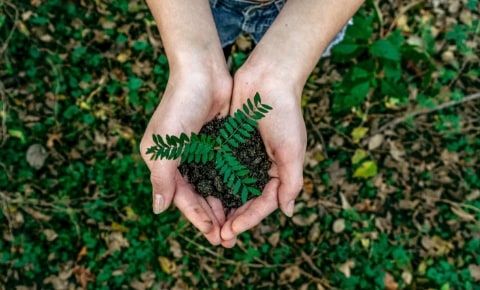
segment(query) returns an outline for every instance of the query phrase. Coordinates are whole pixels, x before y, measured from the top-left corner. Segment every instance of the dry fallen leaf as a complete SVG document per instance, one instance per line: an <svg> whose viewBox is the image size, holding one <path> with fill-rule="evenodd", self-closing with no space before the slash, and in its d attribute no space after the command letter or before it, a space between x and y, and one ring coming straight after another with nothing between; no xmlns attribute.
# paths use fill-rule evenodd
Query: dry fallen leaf
<svg viewBox="0 0 480 290"><path fill-rule="evenodd" d="M401 276L403 281L406 285L410 285L412 283L413 277L412 273L408 271L404 271Z"/></svg>
<svg viewBox="0 0 480 290"><path fill-rule="evenodd" d="M397 290L399 287L398 283L396 282L394 278L390 273L386 272L384 277L384 281L385 289L388 290Z"/></svg>
<svg viewBox="0 0 480 290"><path fill-rule="evenodd" d="M169 258L162 256L161 256L157 258L159 262L162 270L167 274L171 274L176 270L176 266L175 262L170 260Z"/></svg>
<svg viewBox="0 0 480 290"><path fill-rule="evenodd" d="M340 233L344 231L345 229L345 219L341 218L336 220L335 221L333 224L333 231L336 233Z"/></svg>
<svg viewBox="0 0 480 290"><path fill-rule="evenodd" d="M74 272L76 281L81 285L83 289L87 289L88 283L91 282L95 281L95 276L91 273L89 269L84 268L83 266L80 266L76 265L73 271Z"/></svg>
<svg viewBox="0 0 480 290"><path fill-rule="evenodd" d="M291 283L295 282L296 280L300 278L301 274L300 268L296 265L294 265L285 269L280 275L280 281L284 283L286 282Z"/></svg>
<svg viewBox="0 0 480 290"><path fill-rule="evenodd" d="M28 149L26 154L26 158L29 165L36 169L40 169L44 164L48 154L45 148L40 144L32 144Z"/></svg>
<svg viewBox="0 0 480 290"><path fill-rule="evenodd" d="M349 260L347 261L341 265L340 264L339 271L342 272L345 276L347 278L349 278L351 275L351 271L355 266L355 261L353 260Z"/></svg>
<svg viewBox="0 0 480 290"><path fill-rule="evenodd" d="M47 241L51 242L51 241L55 240L58 236L56 232L50 229L45 229L44 228L43 233L46 237Z"/></svg>
<svg viewBox="0 0 480 290"><path fill-rule="evenodd" d="M381 134L377 134L373 136L372 136L369 141L368 144L368 148L369 150L373 150L379 148L382 144L384 140L384 136Z"/></svg>
<svg viewBox="0 0 480 290"><path fill-rule="evenodd" d="M478 265L470 264L468 268L472 277L473 277L474 281L480 281L480 265Z"/></svg>
<svg viewBox="0 0 480 290"><path fill-rule="evenodd" d="M318 216L316 213L314 213L307 217L306 217L302 215L297 215L293 216L292 220L295 225L302 226L308 226L310 225L317 220Z"/></svg>
<svg viewBox="0 0 480 290"><path fill-rule="evenodd" d="M268 242L274 247L276 247L278 245L280 238L280 232L276 232L274 233L268 237Z"/></svg>

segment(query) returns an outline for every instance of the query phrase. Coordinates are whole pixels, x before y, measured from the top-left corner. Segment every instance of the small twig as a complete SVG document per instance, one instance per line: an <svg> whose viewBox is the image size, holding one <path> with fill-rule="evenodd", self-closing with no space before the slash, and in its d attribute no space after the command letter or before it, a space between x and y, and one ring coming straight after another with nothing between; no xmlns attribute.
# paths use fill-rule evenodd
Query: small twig
<svg viewBox="0 0 480 290"><path fill-rule="evenodd" d="M450 107L459 105L468 102L480 99L480 93L476 93L471 95L467 96L460 100L454 101L450 101L440 104L435 107L430 109L428 108L420 109L402 116L394 119L381 127L377 130L370 135L372 136L376 134L380 133L388 129L391 129L397 125L404 122L409 119L424 114L429 114Z"/></svg>
<svg viewBox="0 0 480 290"><path fill-rule="evenodd" d="M318 278L313 275L312 275L304 270L300 268L299 269L301 274L306 277L312 281L313 281L323 286L323 287L327 289L331 289L331 286L327 283L329 282L324 281L324 279Z"/></svg>
<svg viewBox="0 0 480 290"><path fill-rule="evenodd" d="M13 23L14 23L13 27L10 32L5 41L0 49L0 57L2 56L7 49L11 38L12 37L15 30L19 14L18 10L15 5L14 5L8 1L5 1L7 2L3 2L8 6L9 6L14 9L15 13L15 17Z"/></svg>
<svg viewBox="0 0 480 290"><path fill-rule="evenodd" d="M7 203L7 199L6 198L2 198L2 206L5 216L7 220L7 222L9 233L13 239L14 236L13 233L12 222L10 214L10 210ZM4 193L1 193L2 196L5 196Z"/></svg>
<svg viewBox="0 0 480 290"><path fill-rule="evenodd" d="M314 272L320 276L322 276L323 275L321 271L313 262L311 256L306 254L302 249L301 252L302 257L307 264L311 267Z"/></svg>
<svg viewBox="0 0 480 290"><path fill-rule="evenodd" d="M184 235L182 235L178 237L182 239L183 239L199 248L199 250L202 250L208 253L216 258L218 262L228 265L234 265L238 266L241 262L237 261L229 260L215 252ZM263 268L267 267L272 268L280 267L283 265L276 265L260 264L244 263L247 267L256 268ZM208 257L202 257L208 259L210 258Z"/></svg>
<svg viewBox="0 0 480 290"><path fill-rule="evenodd" d="M1 100L3 104L2 111L1 119L2 119L1 127L0 144L0 148L1 146L2 148L6 141L7 137L7 128L6 124L7 116L7 101L4 84L1 80L0 83L0 94Z"/></svg>
<svg viewBox="0 0 480 290"><path fill-rule="evenodd" d="M466 208L476 212L480 213L480 208L467 204L454 202L449 200L443 199L436 199L436 201L448 204L453 206Z"/></svg>

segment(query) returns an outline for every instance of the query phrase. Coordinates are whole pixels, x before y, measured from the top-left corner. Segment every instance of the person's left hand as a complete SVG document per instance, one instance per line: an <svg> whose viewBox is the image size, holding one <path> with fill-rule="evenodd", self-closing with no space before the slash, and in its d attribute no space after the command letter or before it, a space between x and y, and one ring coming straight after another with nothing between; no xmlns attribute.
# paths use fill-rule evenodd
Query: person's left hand
<svg viewBox="0 0 480 290"><path fill-rule="evenodd" d="M306 148L306 130L302 114L300 98L302 86L293 86L290 82L274 72L270 74L257 74L258 70L251 70L242 67L235 76L230 114L234 112L258 92L262 99L262 103L270 105L273 109L268 113L264 119L260 120L258 128L272 163L269 173L271 178L264 188L261 196L252 199L237 209L233 210L229 215L221 230L222 246L227 247L234 247L237 235L257 225L267 216L279 207L289 218L293 215L295 199L303 186L303 165Z"/></svg>

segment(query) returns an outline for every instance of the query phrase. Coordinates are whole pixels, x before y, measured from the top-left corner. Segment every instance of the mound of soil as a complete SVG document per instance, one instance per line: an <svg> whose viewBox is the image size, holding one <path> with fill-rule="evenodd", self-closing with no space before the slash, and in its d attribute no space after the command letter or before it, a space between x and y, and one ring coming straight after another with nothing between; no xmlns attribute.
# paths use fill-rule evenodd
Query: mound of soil
<svg viewBox="0 0 480 290"><path fill-rule="evenodd" d="M240 195L234 195L231 188L227 188L223 181L223 176L220 175L215 168L215 161L210 161L205 164L187 163L180 165L179 169L182 175L187 177L190 182L198 193L205 197L212 196L219 198L226 209L238 208L242 204ZM239 148L232 148L234 154L242 164L246 166L250 171L249 177L253 177L257 179L256 183L252 184L252 186L262 191L269 179L268 173L271 163L260 135L256 129L250 138L248 138L244 144L240 144ZM207 134L215 138L219 133L219 131L226 119L215 119L208 123L201 129L200 133ZM248 199L255 197L249 195Z"/></svg>

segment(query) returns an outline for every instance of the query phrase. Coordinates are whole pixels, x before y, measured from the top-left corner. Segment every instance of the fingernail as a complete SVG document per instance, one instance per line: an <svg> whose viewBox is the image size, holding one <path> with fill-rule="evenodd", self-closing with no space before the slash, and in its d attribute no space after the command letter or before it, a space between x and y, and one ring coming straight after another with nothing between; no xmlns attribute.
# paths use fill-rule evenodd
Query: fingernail
<svg viewBox="0 0 480 290"><path fill-rule="evenodd" d="M291 201L287 204L285 211L285 213L288 217L292 217L293 216L294 208L294 202L293 200Z"/></svg>
<svg viewBox="0 0 480 290"><path fill-rule="evenodd" d="M164 200L163 196L159 194L155 194L154 197L153 206L153 210L154 214L160 214L164 209Z"/></svg>

